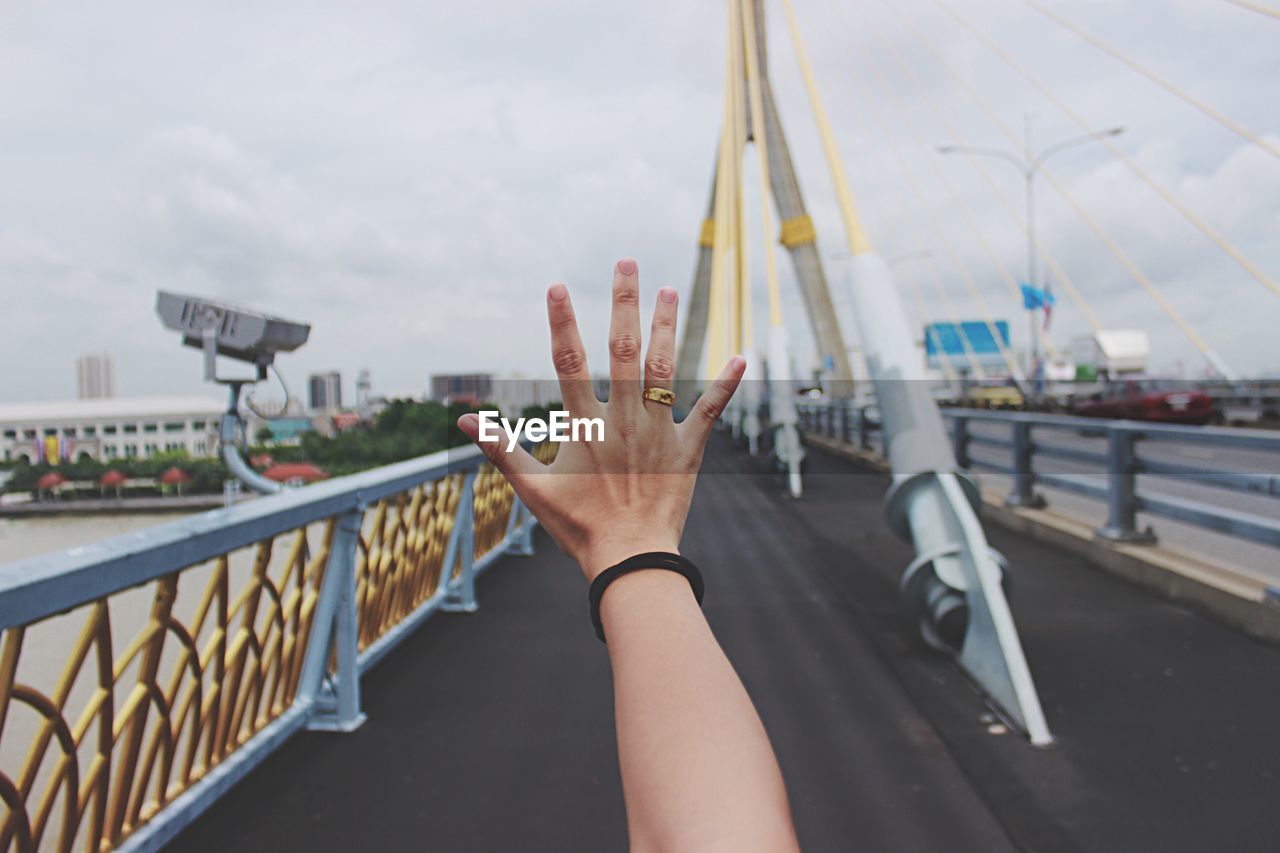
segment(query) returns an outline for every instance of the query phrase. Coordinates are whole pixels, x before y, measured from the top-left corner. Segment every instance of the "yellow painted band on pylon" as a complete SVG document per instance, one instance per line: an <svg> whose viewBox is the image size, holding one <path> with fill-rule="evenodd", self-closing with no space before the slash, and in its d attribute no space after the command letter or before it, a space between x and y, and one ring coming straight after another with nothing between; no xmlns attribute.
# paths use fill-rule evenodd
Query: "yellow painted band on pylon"
<svg viewBox="0 0 1280 853"><path fill-rule="evenodd" d="M706 248L710 248L714 246L715 238L715 222L714 218L708 218L703 221L699 241L699 246Z"/></svg>
<svg viewBox="0 0 1280 853"><path fill-rule="evenodd" d="M811 219L807 214L782 221L779 241L789 249L816 242L816 233Z"/></svg>

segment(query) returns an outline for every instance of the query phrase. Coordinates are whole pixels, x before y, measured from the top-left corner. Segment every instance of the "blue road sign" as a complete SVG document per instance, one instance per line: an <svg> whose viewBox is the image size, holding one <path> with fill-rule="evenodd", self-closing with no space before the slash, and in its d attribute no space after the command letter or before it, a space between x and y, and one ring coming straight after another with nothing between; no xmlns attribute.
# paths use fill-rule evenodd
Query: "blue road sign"
<svg viewBox="0 0 1280 853"><path fill-rule="evenodd" d="M1004 365L1005 361L1001 353L1001 345L1007 350L1010 340L1008 322L1002 320L990 325L983 321L964 321L959 324L945 322L928 324L925 328L925 348L927 365L932 368L939 368L943 362L940 352L957 368L966 368L971 365L970 352L984 367ZM999 345L993 333L992 325L999 336Z"/></svg>

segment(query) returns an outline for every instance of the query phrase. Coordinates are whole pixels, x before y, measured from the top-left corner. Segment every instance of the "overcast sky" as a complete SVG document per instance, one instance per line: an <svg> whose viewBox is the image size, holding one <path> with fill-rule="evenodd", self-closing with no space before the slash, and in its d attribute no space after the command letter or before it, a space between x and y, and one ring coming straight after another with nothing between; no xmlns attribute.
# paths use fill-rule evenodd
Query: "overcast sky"
<svg viewBox="0 0 1280 853"><path fill-rule="evenodd" d="M363 367L383 393L422 393L430 373L482 370L548 375L542 291L554 279L570 283L597 369L603 361L611 262L627 253L639 258L647 295L666 283L688 292L720 119L724 36L723 3L668 0L647 2L255 3L0 3L0 400L73 398L76 354L104 348L116 353L121 395L201 392L199 355L181 350L153 316L154 291L168 288L242 301L314 324L310 344L280 364L298 390L311 370L339 368L348 388ZM951 244L997 316L1013 319L1017 345L1025 324L997 269L934 167L949 180L1001 264L1024 278L1024 239L984 181L962 157L937 157L929 146L947 140L1007 148L1009 142L905 26L933 44L1015 129L1033 111L1038 144L1053 143L1082 131L929 0L795 0L856 195L878 249L887 257L928 249L935 257L905 259L897 270L924 287L929 321L949 316L931 283L934 264L959 316L980 316L946 247ZM1125 125L1117 145L1273 276L1280 276L1280 163L1013 0L946 0L1016 56L1097 127ZM1280 369L1280 302L1100 148L1094 144L1055 157L1050 168L1231 365L1243 373ZM1059 11L1257 132L1280 138L1280 22L1217 0L1046 0ZM1042 183L1040 235L1108 326L1148 328L1159 368L1202 371L1197 353L1074 213ZM773 83L841 312L845 313L842 229L779 7L768 1ZM1052 328L1059 345L1088 327L1077 310L1064 301ZM797 340L810 337L785 260L786 316ZM1019 209L1023 190L1014 169L990 160L989 175ZM941 225L940 234L899 171L892 151L899 152Z"/></svg>

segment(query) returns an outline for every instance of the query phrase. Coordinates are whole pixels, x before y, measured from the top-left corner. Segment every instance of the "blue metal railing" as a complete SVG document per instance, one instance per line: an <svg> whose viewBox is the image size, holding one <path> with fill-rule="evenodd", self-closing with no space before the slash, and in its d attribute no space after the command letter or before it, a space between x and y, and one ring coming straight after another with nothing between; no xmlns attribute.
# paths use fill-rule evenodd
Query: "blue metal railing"
<svg viewBox="0 0 1280 853"><path fill-rule="evenodd" d="M258 499L57 553L0 565L0 739L6 739L0 785L6 811L0 813L0 849L14 839L19 850L89 838L93 848L156 849L291 735L301 729L351 730L363 721L359 695L360 675L438 609L474 610L474 578L504 553L530 553L534 519L476 447L458 448ZM35 646L41 631L68 629L50 617L83 613L82 627L67 638L66 670L46 672L58 686L32 686L32 666L21 667L22 648ZM12 706L34 709L39 720L28 734L14 728ZM79 700L70 689L86 670L97 692ZM145 618L136 604L137 587L153 592ZM135 595L131 625L127 597ZM76 788L69 803L59 792Z"/></svg>
<svg viewBox="0 0 1280 853"><path fill-rule="evenodd" d="M1102 420L1070 416L948 408L941 411L949 422L954 453L961 467L998 472L1015 480L1006 502L1016 506L1045 506L1045 499L1034 487L1039 484L1107 502L1108 520L1096 533L1113 541L1154 542L1154 534L1137 528L1137 514L1141 511L1265 545L1280 548L1280 503L1276 503L1277 515L1259 515L1202 500L1195 500L1139 489L1137 476L1147 475L1212 487L1218 490L1280 499L1280 461L1280 434L1271 431ZM871 406L826 401L801 403L799 408L801 425L805 431L866 449L873 448L877 427ZM1142 450L1155 445L1192 445L1219 451L1245 450L1262 452L1272 463L1263 470L1243 471L1157 459ZM1105 474L1105 485L1079 480L1081 474L1054 473L1036 465L1037 459L1059 459L1096 468L1094 474ZM1043 439L1053 432L1106 438L1106 451L1058 445ZM976 445L1008 452L1007 462L973 458L972 450ZM998 424L1008 429L1008 437L974 432L974 423Z"/></svg>

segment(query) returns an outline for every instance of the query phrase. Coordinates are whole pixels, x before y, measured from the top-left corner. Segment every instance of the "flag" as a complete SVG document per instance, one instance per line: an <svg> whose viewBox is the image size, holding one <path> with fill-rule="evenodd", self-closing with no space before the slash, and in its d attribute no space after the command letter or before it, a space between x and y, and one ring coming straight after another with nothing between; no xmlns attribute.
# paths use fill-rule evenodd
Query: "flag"
<svg viewBox="0 0 1280 853"><path fill-rule="evenodd" d="M1020 283L1020 288L1023 299L1024 309L1030 311L1041 307L1045 312L1044 328L1047 328L1051 319L1053 305L1056 301L1056 297L1047 289L1041 289L1025 283Z"/></svg>
<svg viewBox="0 0 1280 853"><path fill-rule="evenodd" d="M1024 309L1029 311L1043 306L1046 296L1046 292L1027 283L1021 283L1019 285L1023 299Z"/></svg>

